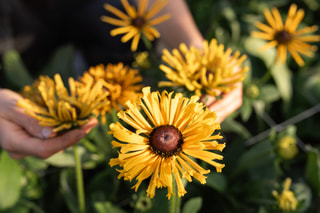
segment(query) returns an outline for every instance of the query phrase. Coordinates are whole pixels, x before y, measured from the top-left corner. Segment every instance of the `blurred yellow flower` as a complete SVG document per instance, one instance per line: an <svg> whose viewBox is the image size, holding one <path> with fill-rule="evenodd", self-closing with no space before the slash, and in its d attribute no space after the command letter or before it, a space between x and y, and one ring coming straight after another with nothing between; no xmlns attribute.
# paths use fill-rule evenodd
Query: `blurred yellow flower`
<svg viewBox="0 0 320 213"><path fill-rule="evenodd" d="M147 191L147 195L152 198L155 196L155 188L168 187L168 192L167 196L169 200L173 193L173 177L176 184L179 197L183 196L186 192L182 182L182 177L191 182L193 177L203 184L206 184L206 176L210 171L202 168L194 159L200 159L215 167L217 172L221 172L224 165L214 160L222 160L224 157L216 152L218 151L222 152L226 144L220 144L215 140L223 138L218 134L214 134L217 129L220 129L220 125L216 121L217 117L215 112L210 112L203 104L198 102L199 97L193 95L190 99L183 97L182 93L177 93L173 97L173 92L169 93L164 90L161 94L158 92L150 92L150 87L146 87L142 89L143 95L138 102L127 102L128 109L117 114L123 121L131 127L128 129L118 122L110 125L111 133L118 140L112 141L113 147L120 147L118 158L111 159L109 163L112 167L118 165L121 167L119 177L130 181L135 178L137 182L133 187L136 191L142 182L146 179L150 177L150 181Z"/></svg>
<svg viewBox="0 0 320 213"><path fill-rule="evenodd" d="M179 50L175 49L172 50L172 54L166 49L163 50L162 60L168 65L160 64L160 69L165 72L166 76L170 81L165 81L159 82L159 87L170 86L185 86L189 91L193 91L196 95L200 96L203 94L208 94L214 96L220 95L223 92L228 92L235 88L236 83L241 82L245 79L248 67L242 67L242 63L246 59L246 55L239 56L241 52L237 51L231 56L232 49L228 48L225 52L222 44L218 45L216 40L212 39L209 44L207 40L203 42L203 49L198 49L194 47L187 48L187 46L183 43L179 45Z"/></svg>
<svg viewBox="0 0 320 213"><path fill-rule="evenodd" d="M300 55L301 54L309 57L313 57L315 53L313 52L317 50L317 46L308 44L307 42L316 42L320 41L320 35L304 35L307 34L312 33L318 30L318 26L314 25L310 27L304 27L297 30L298 26L302 20L304 16L304 10L302 9L297 10L297 4L292 4L289 9L287 18L284 25L279 11L277 8L272 8L271 13L269 10L265 10L264 13L266 19L270 26L269 26L260 22L258 22L254 25L263 32L254 31L251 35L258 38L269 40L269 42L258 49L261 51L277 46L277 57L276 61L285 62L287 57L287 50L289 51L293 58L299 66L303 66L304 62Z"/></svg>
<svg viewBox="0 0 320 213"><path fill-rule="evenodd" d="M278 206L281 210L288 211L292 211L296 210L298 203L298 202L293 192L289 190L292 182L291 178L286 178L283 189L280 195L275 189L272 193L275 198L276 198Z"/></svg>
<svg viewBox="0 0 320 213"><path fill-rule="evenodd" d="M144 51L142 52L141 52L134 54L134 62L132 63L133 67L144 69L149 69L151 66L151 62L149 58L148 59L149 55L148 51Z"/></svg>
<svg viewBox="0 0 320 213"><path fill-rule="evenodd" d="M88 118L91 116L93 111L107 103L103 100L108 94L108 92L102 94L98 93L100 92L104 82L100 81L93 85L88 85L85 87L79 87L72 77L69 78L69 83L70 95L63 83L60 75L56 74L53 80L47 76L40 76L33 86L27 86L22 94L26 97L23 99L18 101L17 105L25 109L26 113L39 120L39 124L45 126L50 126L55 127L53 131L57 132L75 127L80 126L88 122Z"/></svg>
<svg viewBox="0 0 320 213"><path fill-rule="evenodd" d="M111 108L114 108L117 112L125 108L125 103L130 100L134 102L141 96L142 80L142 76L140 75L138 70L129 67L120 62L121 63L115 64L111 64L105 65L101 64L96 66L90 67L88 71L84 73L82 77L80 78L80 82L85 84L92 81L97 82L103 79L103 91L108 91L109 95L104 98L110 102L102 107L96 109L101 115L101 119L102 123L106 123L105 114L111 112Z"/></svg>
<svg viewBox="0 0 320 213"><path fill-rule="evenodd" d="M285 136L279 139L277 146L278 154L284 159L291 159L298 153L298 149L296 144L296 140L294 137L290 136Z"/></svg>
<svg viewBox="0 0 320 213"><path fill-rule="evenodd" d="M159 11L163 9L168 2L167 0L158 0L148 9L148 0L139 0L139 3L137 9L133 6L129 4L127 0L121 0L123 6L127 14L109 4L105 4L104 8L119 18L119 19L107 16L102 16L101 20L105 22L120 27L111 30L110 35L115 36L121 34L125 34L120 41L124 43L132 39L131 48L132 51L136 51L142 33L148 40L152 41L160 36L160 33L152 26L154 26L169 19L171 15L167 14L156 17L155 16Z"/></svg>

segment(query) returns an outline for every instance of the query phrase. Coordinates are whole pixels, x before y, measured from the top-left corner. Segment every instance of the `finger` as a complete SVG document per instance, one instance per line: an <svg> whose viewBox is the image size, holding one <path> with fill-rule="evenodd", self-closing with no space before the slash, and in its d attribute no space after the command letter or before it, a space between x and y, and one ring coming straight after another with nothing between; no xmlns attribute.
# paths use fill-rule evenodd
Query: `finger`
<svg viewBox="0 0 320 213"><path fill-rule="evenodd" d="M62 135L44 140L40 140L40 145L39 143L39 139L29 141L29 146L24 148L29 150L30 155L32 155L41 158L47 158L58 152L67 148L77 143L81 138L85 137L88 132L94 127L98 123L96 119L90 119L88 123L84 125L79 129L70 130ZM34 146L38 146L37 147L36 149L29 149L29 147L34 147Z"/></svg>
<svg viewBox="0 0 320 213"><path fill-rule="evenodd" d="M32 117L25 113L24 109L23 109L19 107L17 105L15 109L14 109L16 113L16 116L12 117L11 118L12 121L20 125L25 129L26 129L29 134L36 137L44 139L48 138L53 137L57 134L53 132L53 127L42 126L40 125L38 120Z"/></svg>
<svg viewBox="0 0 320 213"><path fill-rule="evenodd" d="M9 156L14 159L18 159L16 160L21 159L27 157L27 155L24 155L13 152L8 152Z"/></svg>
<svg viewBox="0 0 320 213"><path fill-rule="evenodd" d="M55 134L52 127L44 127L39 124L39 121L25 113L25 110L17 105L18 100L22 100L22 98L19 94L7 89L3 89L0 91L1 101L0 99L1 108L0 112L1 112L0 116L17 124L21 126L25 129L26 129L28 133L36 137L40 138L44 138L53 137Z"/></svg>
<svg viewBox="0 0 320 213"><path fill-rule="evenodd" d="M218 100L214 103L208 107L211 111L215 111L218 117L218 121L221 122L229 115L238 109L242 104L242 84L239 84L236 89L235 89L230 92L223 95L223 98Z"/></svg>
<svg viewBox="0 0 320 213"><path fill-rule="evenodd" d="M90 119L88 123L84 125L79 129L71 130L62 135L53 138L45 139L40 139L35 137L31 137L25 130L11 122L2 120L1 124L6 123L7 127L12 130L5 134L1 134L1 140L4 140L2 144L3 148L7 150L13 158L20 158L32 155L41 158L47 158L59 151L64 149L75 144L89 132L93 127L97 125L98 121L94 119Z"/></svg>

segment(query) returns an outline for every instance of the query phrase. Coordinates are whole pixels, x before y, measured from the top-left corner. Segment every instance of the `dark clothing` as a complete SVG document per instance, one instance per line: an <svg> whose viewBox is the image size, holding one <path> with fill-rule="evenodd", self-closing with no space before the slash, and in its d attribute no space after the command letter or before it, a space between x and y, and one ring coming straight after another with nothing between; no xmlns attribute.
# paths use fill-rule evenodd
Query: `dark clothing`
<svg viewBox="0 0 320 213"><path fill-rule="evenodd" d="M84 57L85 63L88 67L99 64L116 63L120 61L129 64L133 59L133 54L130 50L131 41L124 44L119 41L122 35L114 37L110 36L110 30L115 27L100 20L102 15L114 16L103 8L104 4L108 3L124 11L120 0L1 0L0 7L0 51L1 57L5 49L13 48L19 51L24 63L30 72L35 76L48 60L56 49L61 46L67 44L73 44L76 50L81 52ZM2 76L4 71L0 71Z"/></svg>

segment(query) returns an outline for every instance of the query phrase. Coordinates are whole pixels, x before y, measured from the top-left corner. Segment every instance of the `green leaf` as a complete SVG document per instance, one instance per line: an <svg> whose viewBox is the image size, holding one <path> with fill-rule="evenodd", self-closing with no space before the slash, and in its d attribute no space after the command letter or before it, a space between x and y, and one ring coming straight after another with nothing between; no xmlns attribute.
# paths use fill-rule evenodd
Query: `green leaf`
<svg viewBox="0 0 320 213"><path fill-rule="evenodd" d="M27 168L33 171L37 171L44 170L48 167L48 163L42 159L40 159L35 157L29 156L31 157L24 158L20 160L19 159L19 163L23 165Z"/></svg>
<svg viewBox="0 0 320 213"><path fill-rule="evenodd" d="M73 168L71 169L64 169L61 171L60 178L60 190L69 209L71 213L78 213L78 204L77 197L75 191L76 191L73 186L73 184L74 186L76 181L75 178L74 170Z"/></svg>
<svg viewBox="0 0 320 213"><path fill-rule="evenodd" d="M253 101L253 105L252 103L255 113L261 117L262 117L265 111L265 109L266 103L264 101L260 100L257 100Z"/></svg>
<svg viewBox="0 0 320 213"><path fill-rule="evenodd" d="M266 141L262 141L256 144L244 153L239 160L239 162L237 168L234 172L234 174L237 174L245 170L252 170L255 168L260 168L267 165L273 165L273 162L275 158L274 150L272 145L271 144L267 139Z"/></svg>
<svg viewBox="0 0 320 213"><path fill-rule="evenodd" d="M41 208L31 201L23 199L21 199L16 205L9 209L3 212L1 210L1 213L31 213L29 212L36 213L45 213Z"/></svg>
<svg viewBox="0 0 320 213"><path fill-rule="evenodd" d="M315 67L315 72L305 73L304 74L306 77L302 79L303 83L302 88L301 87L303 95L313 104L316 104L320 102L320 66L316 66L318 67Z"/></svg>
<svg viewBox="0 0 320 213"><path fill-rule="evenodd" d="M280 94L278 89L273 85L269 84L261 86L260 91L260 95L259 93L258 99L263 100L265 102L270 103L276 101L280 98Z"/></svg>
<svg viewBox="0 0 320 213"><path fill-rule="evenodd" d="M219 173L210 173L207 178L207 186L209 186L216 190L220 192L225 192L227 187L227 183L226 178L223 174Z"/></svg>
<svg viewBox="0 0 320 213"><path fill-rule="evenodd" d="M167 189L163 188L161 189L157 189L156 195L152 200L152 208L146 212L150 213L162 213L169 209L169 204L168 200L166 196L167 192Z"/></svg>
<svg viewBox="0 0 320 213"><path fill-rule="evenodd" d="M21 192L21 187L22 169L16 160L12 159L4 149L1 153L0 162L0 210L3 210L11 207L15 205L19 199Z"/></svg>
<svg viewBox="0 0 320 213"><path fill-rule="evenodd" d="M49 158L45 160L45 162L57 167L75 167L75 164L74 153L71 146L62 152L54 154L54 155ZM78 146L78 151L81 161L82 167L85 169L95 168L97 164L98 163L104 160L103 156L98 154L92 153L91 153L81 145L82 146Z"/></svg>
<svg viewBox="0 0 320 213"><path fill-rule="evenodd" d="M248 120L250 117L252 113L252 104L251 106L252 100L250 98L244 97L243 99L243 103L240 109L241 117L243 121L248 121Z"/></svg>
<svg viewBox="0 0 320 213"><path fill-rule="evenodd" d="M110 200L112 200L116 198L118 190L120 185L120 181L117 177L118 175L117 171L114 168L108 167L101 171L91 178L89 182L86 184L88 190L86 191L90 193L90 195L91 199L95 201ZM108 193L105 192L107 191Z"/></svg>
<svg viewBox="0 0 320 213"><path fill-rule="evenodd" d="M72 147L67 149L62 152L54 154L54 155L46 159L45 162L57 167L75 167L75 163L74 154L72 148ZM78 152L79 150L80 159L81 157L85 151L83 148L84 147L79 147Z"/></svg>
<svg viewBox="0 0 320 213"><path fill-rule="evenodd" d="M108 202L95 202L94 205L95 209L97 213L125 213L127 212L123 210L118 207L113 205L111 202L107 201Z"/></svg>
<svg viewBox="0 0 320 213"><path fill-rule="evenodd" d="M320 196L320 155L319 150L316 149L309 145L306 145L307 158L306 167L306 171L305 169L306 174L306 178L307 180L319 196Z"/></svg>
<svg viewBox="0 0 320 213"><path fill-rule="evenodd" d="M29 85L33 83L33 79L32 77L23 63L21 58L19 54L16 50L8 50L3 56L3 60L4 70L6 78L7 83L12 86L19 90L23 88L25 85Z"/></svg>
<svg viewBox="0 0 320 213"><path fill-rule="evenodd" d="M108 134L109 129L108 125L104 125L100 123L96 126L96 127L92 129L86 137L87 138L95 144L98 150L104 153L104 154L111 155L114 150L112 148L111 141L113 140L112 136Z"/></svg>
<svg viewBox="0 0 320 213"><path fill-rule="evenodd" d="M200 197L194 197L196 198L192 198L188 200L185 204L183 208L182 213L195 213L199 212L202 206L202 198Z"/></svg>
<svg viewBox="0 0 320 213"><path fill-rule="evenodd" d="M221 128L223 131L224 132L235 132L242 136L242 137L247 138L251 137L251 135L249 131L239 122L233 119L229 118L226 118L221 124Z"/></svg>
<svg viewBox="0 0 320 213"><path fill-rule="evenodd" d="M272 75L275 82L282 98L285 102L291 101L290 100L292 96L292 91L291 74L291 70L284 64L279 64L281 63L274 65L271 69L271 75Z"/></svg>
<svg viewBox="0 0 320 213"><path fill-rule="evenodd" d="M4 211L1 211L1 213L28 213L30 212L30 208L25 206L21 205L18 203L19 204L15 205L12 207Z"/></svg>

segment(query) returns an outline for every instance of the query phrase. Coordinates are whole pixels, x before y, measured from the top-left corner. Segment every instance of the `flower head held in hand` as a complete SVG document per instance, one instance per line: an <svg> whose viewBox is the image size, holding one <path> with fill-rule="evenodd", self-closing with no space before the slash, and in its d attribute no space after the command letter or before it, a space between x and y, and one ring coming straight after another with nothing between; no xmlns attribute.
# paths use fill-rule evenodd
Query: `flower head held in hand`
<svg viewBox="0 0 320 213"><path fill-rule="evenodd" d="M124 43L132 39L131 48L132 51L136 51L142 33L148 40L152 41L160 36L160 33L153 27L156 25L170 18L169 14L162 15L158 17L154 16L167 4L168 0L157 0L148 10L148 0L139 0L139 3L137 9L133 6L129 4L127 0L121 0L122 4L124 7L126 13L125 13L109 4L105 4L105 9L115 15L119 19L107 16L102 16L101 19L105 22L119 27L114 29L110 32L112 36L120 35L121 34L125 34L120 41Z"/></svg>
<svg viewBox="0 0 320 213"><path fill-rule="evenodd" d="M40 76L33 86L26 86L22 93L26 99L19 100L18 105L26 110L26 113L39 120L39 125L55 127L53 131L57 132L70 129L87 123L89 118L95 109L107 104L107 102L102 100L108 95L108 91L103 94L100 93L103 84L102 80L94 84L89 84L81 86L71 77L69 79L69 83L70 95L59 74L56 74L53 80L47 76Z"/></svg>
<svg viewBox="0 0 320 213"><path fill-rule="evenodd" d="M235 88L236 83L243 81L245 78L248 67L242 67L242 63L246 59L246 55L239 56L241 52L237 51L231 56L232 49L224 50L224 45L218 44L216 40L212 39L210 42L206 41L203 42L203 48L200 49L193 47L188 48L184 43L180 44L179 49L173 49L171 54L166 48L163 52L162 59L166 64L160 65L160 69L165 72L166 76L170 81L164 81L159 83L159 86L182 86L193 92L197 95L208 94L213 96L217 96L222 92L228 92Z"/></svg>
<svg viewBox="0 0 320 213"><path fill-rule="evenodd" d="M304 16L304 10L301 9L297 10L297 5L292 4L289 9L288 15L284 25L279 11L277 8L273 8L270 13L270 11L265 9L264 14L266 19L270 26L259 22L256 23L256 27L260 29L262 32L256 31L252 32L252 36L270 41L261 47L260 48L260 52L273 47L277 47L277 61L281 62L285 62L287 57L287 50L289 51L293 58L299 66L303 66L304 62L300 54L310 57L314 57L314 53L317 49L316 45L311 45L306 42L316 42L320 41L320 35L306 35L314 32L318 30L318 26L305 27L300 29L297 29Z"/></svg>
<svg viewBox="0 0 320 213"><path fill-rule="evenodd" d="M176 183L177 187L178 196L183 196L186 192L181 179L184 178L191 182L193 177L203 184L206 183L206 175L211 171L202 168L194 159L199 159L206 162L216 168L217 172L221 172L224 165L215 160L222 160L224 157L216 152L224 150L225 144L220 144L215 140L223 138L219 134L215 134L216 129L220 129L220 125L216 121L216 116L215 112L210 112L203 104L198 102L199 97L193 96L189 99L184 97L179 93L175 94L164 91L160 94L159 92L150 92L150 87L143 88L143 95L138 102L127 102L128 110L118 112L119 118L127 124L115 123L110 125L111 133L118 140L112 141L113 147L120 147L119 156L110 160L109 164L112 166L118 166L122 167L119 177L130 181L135 178L137 182L133 187L136 191L142 182L148 178L151 178L147 190L147 195L153 198L155 195L155 189L165 187L169 190L167 196L169 200L173 193L173 179ZM128 129L126 125L130 126Z"/></svg>

